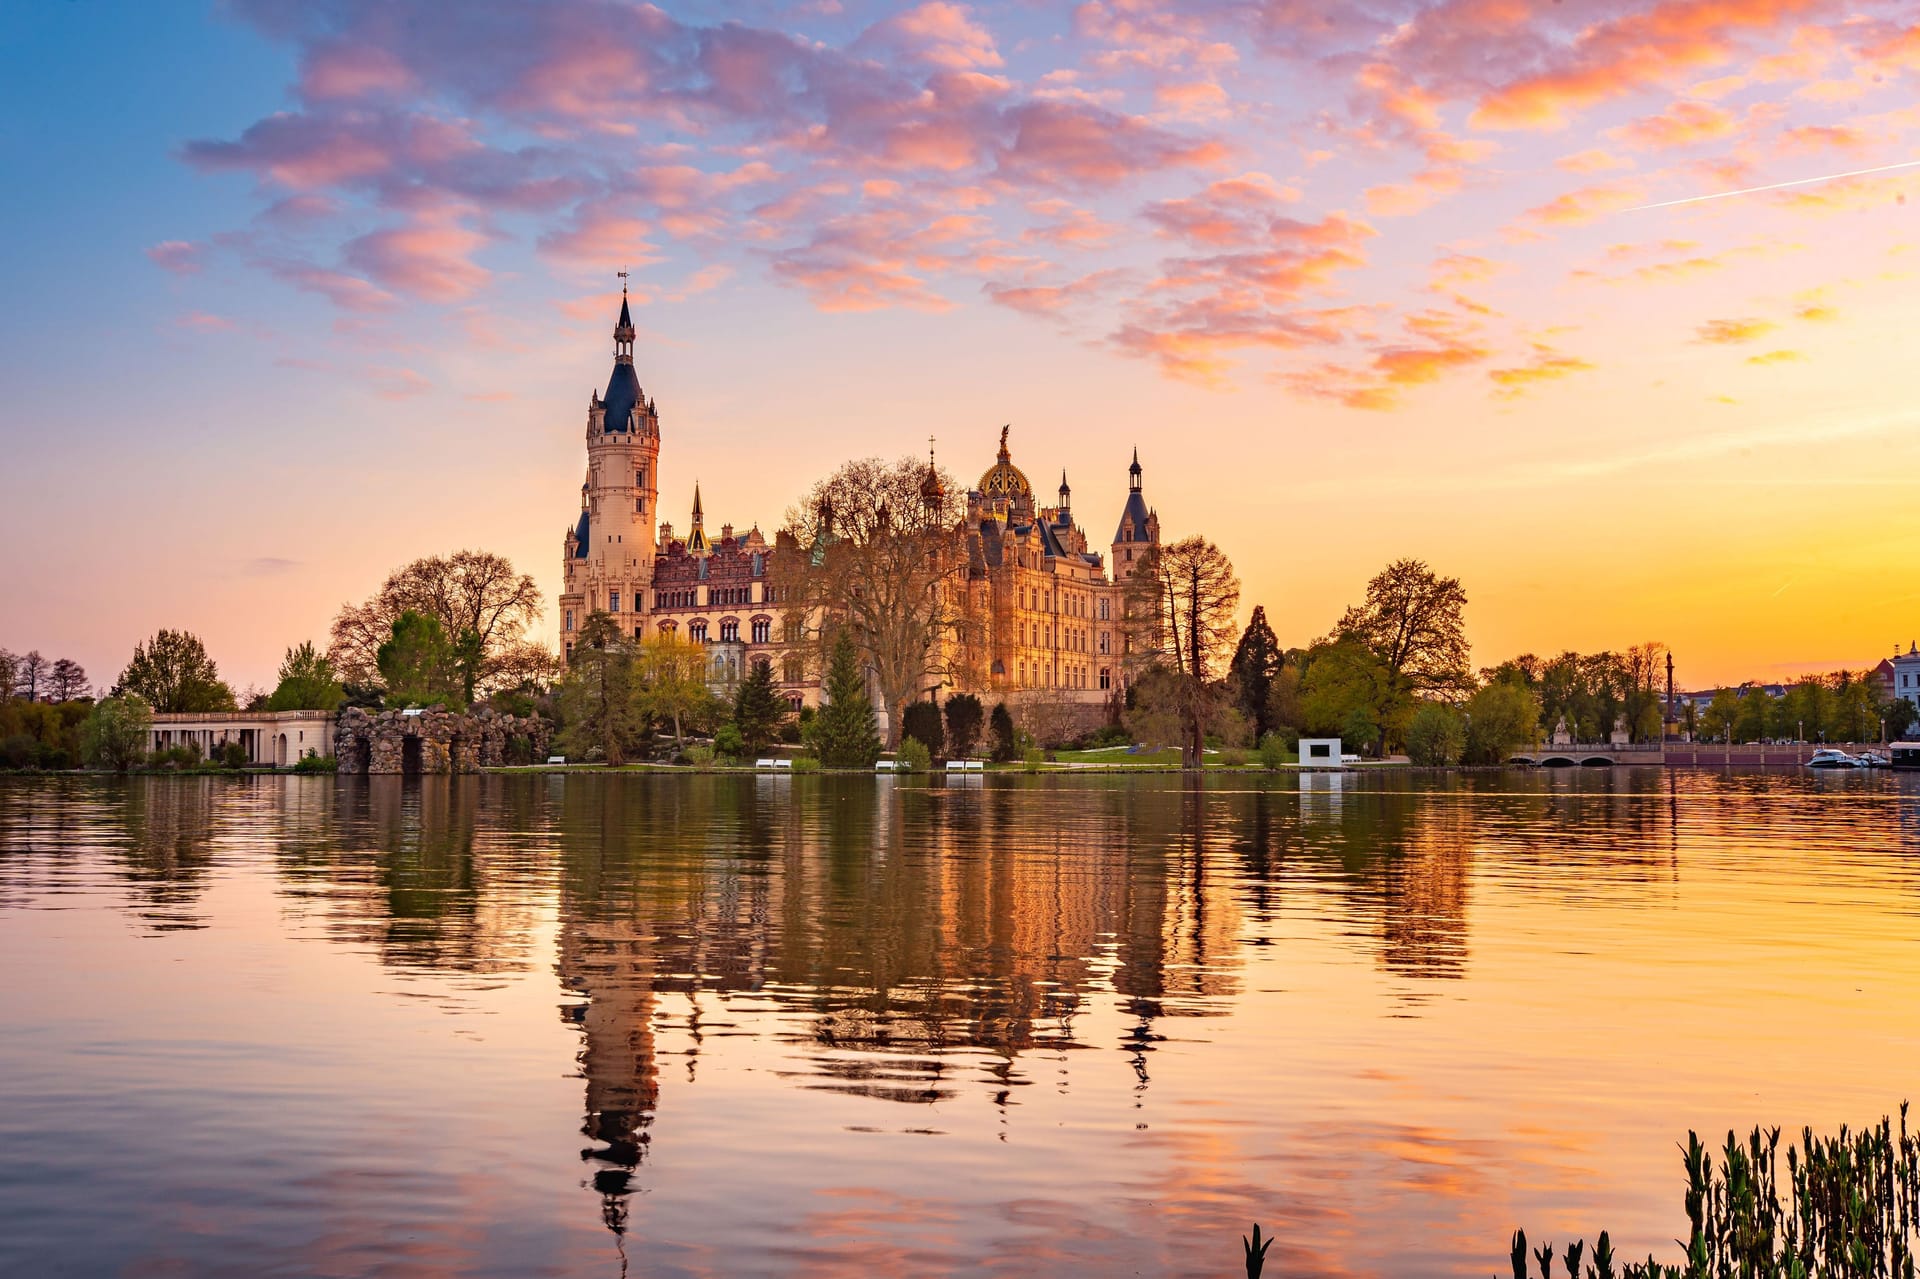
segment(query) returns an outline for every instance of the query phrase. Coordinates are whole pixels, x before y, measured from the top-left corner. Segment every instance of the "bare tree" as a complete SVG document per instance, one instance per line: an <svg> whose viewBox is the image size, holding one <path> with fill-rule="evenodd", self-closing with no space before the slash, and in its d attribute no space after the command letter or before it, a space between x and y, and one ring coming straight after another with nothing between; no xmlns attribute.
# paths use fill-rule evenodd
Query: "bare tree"
<svg viewBox="0 0 1920 1279"><path fill-rule="evenodd" d="M887 710L890 744L898 742L903 707L937 683L969 683L967 664L978 650L983 621L969 588L961 505L952 478L915 458L889 464L875 458L850 462L816 485L788 515L775 562L775 581L785 606L788 629L816 642L820 665L839 630L846 629Z"/></svg>
<svg viewBox="0 0 1920 1279"><path fill-rule="evenodd" d="M1196 535L1155 549L1136 565L1129 582L1125 606L1134 646L1157 653L1180 679L1166 690L1184 727L1183 765L1199 767L1207 726L1223 704L1222 699L1209 695L1210 685L1223 673L1237 633L1236 615L1241 586L1228 557L1210 541Z"/></svg>
<svg viewBox="0 0 1920 1279"><path fill-rule="evenodd" d="M29 701L39 701L42 686L48 674L48 663L37 649L16 659L13 687L14 694Z"/></svg>
<svg viewBox="0 0 1920 1279"><path fill-rule="evenodd" d="M14 697L20 659L16 654L0 647L0 701Z"/></svg>
<svg viewBox="0 0 1920 1279"><path fill-rule="evenodd" d="M87 696L89 692L89 683L86 671L79 663L67 658L60 658L53 663L47 677L48 701L59 702L71 701Z"/></svg>
<svg viewBox="0 0 1920 1279"><path fill-rule="evenodd" d="M380 645L391 639L393 622L409 610L437 619L454 647L467 700L494 689L501 679L517 684L528 668L527 655L517 650L529 626L542 614L542 601L533 577L516 571L506 557L464 549L449 556L423 557L393 572L372 598L361 605L345 604L332 625L328 657L345 683L371 684L378 680L377 655Z"/></svg>

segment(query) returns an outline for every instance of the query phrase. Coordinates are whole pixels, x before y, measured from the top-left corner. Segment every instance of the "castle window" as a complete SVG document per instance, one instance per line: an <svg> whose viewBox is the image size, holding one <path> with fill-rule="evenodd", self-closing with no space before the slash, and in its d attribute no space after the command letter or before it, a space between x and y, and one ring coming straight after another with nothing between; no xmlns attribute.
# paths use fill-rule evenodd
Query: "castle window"
<svg viewBox="0 0 1920 1279"><path fill-rule="evenodd" d="M1100 669L1098 680L1100 689L1106 689L1110 688L1110 668L1104 667Z"/></svg>
<svg viewBox="0 0 1920 1279"><path fill-rule="evenodd" d="M637 497L635 509L636 513L645 514L645 497Z"/></svg>
<svg viewBox="0 0 1920 1279"><path fill-rule="evenodd" d="M696 642L705 643L708 639L708 629L707 622L703 619L697 619L689 624L688 631L689 639Z"/></svg>
<svg viewBox="0 0 1920 1279"><path fill-rule="evenodd" d="M646 488L646 473L644 468L641 468L636 471L636 487L642 488Z"/></svg>
<svg viewBox="0 0 1920 1279"><path fill-rule="evenodd" d="M771 622L767 619L761 619L751 622L751 637L753 643L762 644L770 642Z"/></svg>
<svg viewBox="0 0 1920 1279"><path fill-rule="evenodd" d="M568 632L572 632L574 628L574 612L570 609L565 611L564 618L564 629Z"/></svg>
<svg viewBox="0 0 1920 1279"><path fill-rule="evenodd" d="M785 683L793 684L801 682L804 677L804 660L799 654L790 654L783 659L783 679Z"/></svg>
<svg viewBox="0 0 1920 1279"><path fill-rule="evenodd" d="M1109 620L1109 601L1106 597L1102 597L1099 601L1098 608L1098 616L1099 620Z"/></svg>
<svg viewBox="0 0 1920 1279"><path fill-rule="evenodd" d="M752 573L755 578L764 577L765 561L765 555L761 552L755 552L752 557Z"/></svg>
<svg viewBox="0 0 1920 1279"><path fill-rule="evenodd" d="M611 613L620 613L621 595L618 590L610 590L609 597L608 611Z"/></svg>
<svg viewBox="0 0 1920 1279"><path fill-rule="evenodd" d="M1098 645L1100 654L1105 655L1109 654L1110 650L1110 632L1102 631L1099 635Z"/></svg>
<svg viewBox="0 0 1920 1279"><path fill-rule="evenodd" d="M738 642L738 621L728 620L722 622L720 626L720 638L722 642Z"/></svg>

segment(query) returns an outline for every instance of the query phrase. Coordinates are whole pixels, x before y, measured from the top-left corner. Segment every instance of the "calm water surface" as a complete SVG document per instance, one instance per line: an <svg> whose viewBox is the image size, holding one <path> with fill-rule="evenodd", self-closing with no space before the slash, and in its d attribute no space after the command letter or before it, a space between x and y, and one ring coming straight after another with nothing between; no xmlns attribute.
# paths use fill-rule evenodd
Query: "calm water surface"
<svg viewBox="0 0 1920 1279"><path fill-rule="evenodd" d="M1280 1275L1487 1275L1499 1271L1512 1227L1552 1240L1610 1228L1622 1253L1670 1252L1683 1223L1677 1138L1757 1123L1828 1126L1877 1118L1920 1088L1920 778L1639 771L1494 776L1213 780L998 778L947 787L865 779L536 776L336 782L333 778L0 780L0 1274L41 1276L1232 1275L1250 1221L1271 1229Z"/></svg>

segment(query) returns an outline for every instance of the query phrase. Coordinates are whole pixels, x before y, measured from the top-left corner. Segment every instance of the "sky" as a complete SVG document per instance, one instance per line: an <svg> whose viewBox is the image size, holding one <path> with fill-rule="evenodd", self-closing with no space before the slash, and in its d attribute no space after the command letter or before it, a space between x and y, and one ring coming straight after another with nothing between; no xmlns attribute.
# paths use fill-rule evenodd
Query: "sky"
<svg viewBox="0 0 1920 1279"><path fill-rule="evenodd" d="M158 627L194 630L236 686L270 685L280 656L411 558L473 546L503 553L556 595L563 533L578 509L588 392L606 384L620 279L631 273L640 379L662 413L662 512L682 526L698 479L709 522L776 529L792 500L844 459L924 451L964 478L987 468L1005 423L1015 459L1048 495L1065 469L1091 542L1110 540L1135 446L1165 534L1218 542L1287 645L1321 637L1387 561L1413 556L1464 582L1475 662L1666 641L1686 687L1870 664L1919 635L1920 343L1911 299L1920 233L1920 23L1910 3L1879 0L1090 0L1077 4L634 4L619 0L230 0L213 6L58 0L0 14L0 292L0 647L77 658L104 684Z"/></svg>

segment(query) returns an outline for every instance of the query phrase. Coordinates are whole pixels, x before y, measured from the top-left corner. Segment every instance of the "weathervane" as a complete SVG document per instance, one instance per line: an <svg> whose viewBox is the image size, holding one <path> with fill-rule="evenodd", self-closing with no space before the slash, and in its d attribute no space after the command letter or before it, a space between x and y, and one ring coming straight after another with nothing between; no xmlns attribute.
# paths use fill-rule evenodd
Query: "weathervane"
<svg viewBox="0 0 1920 1279"><path fill-rule="evenodd" d="M629 275L628 270L624 268L616 273L617 277L623 281L622 285L623 295L627 294L627 282Z"/></svg>

